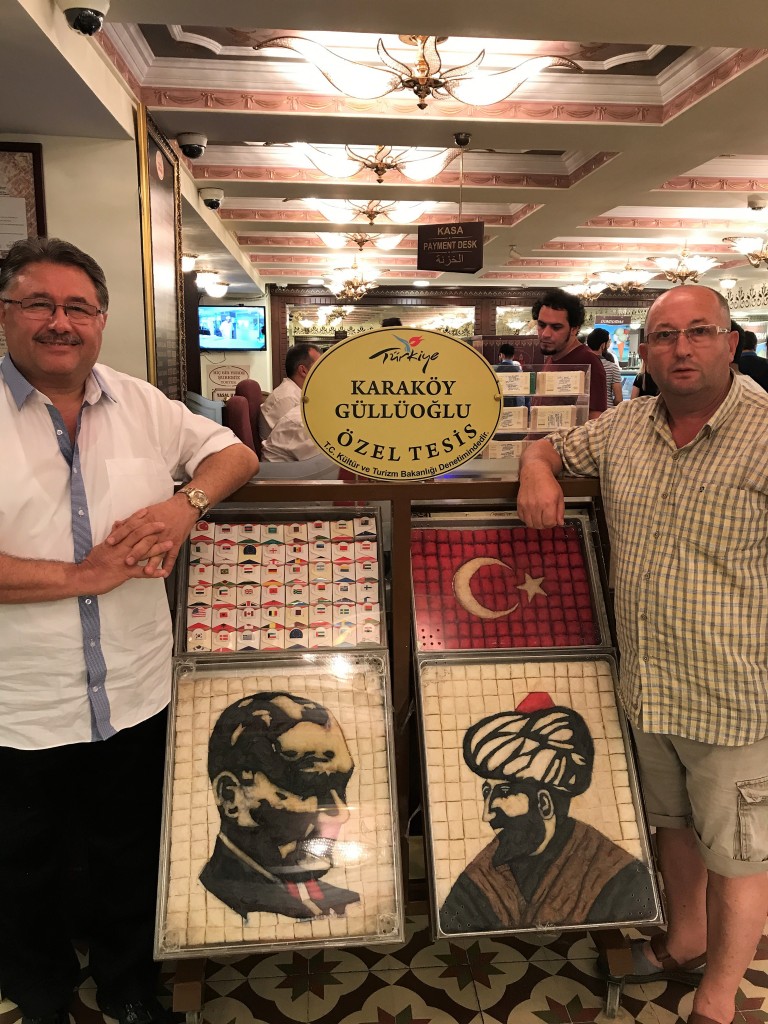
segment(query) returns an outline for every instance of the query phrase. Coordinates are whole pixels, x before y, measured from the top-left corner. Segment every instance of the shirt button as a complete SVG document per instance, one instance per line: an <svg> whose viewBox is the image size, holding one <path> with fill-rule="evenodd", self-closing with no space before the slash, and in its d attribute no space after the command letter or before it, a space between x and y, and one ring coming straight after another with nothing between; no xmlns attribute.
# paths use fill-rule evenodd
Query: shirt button
<svg viewBox="0 0 768 1024"><path fill-rule="evenodd" d="M641 621L645 621L647 617L645 613L641 613L639 617Z"/></svg>
<svg viewBox="0 0 768 1024"><path fill-rule="evenodd" d="M650 572L646 572L643 577L647 580L651 578L651 574Z"/></svg>
<svg viewBox="0 0 768 1024"><path fill-rule="evenodd" d="M699 491L702 492L706 489L705 488L704 486L700 486Z"/></svg>
<svg viewBox="0 0 768 1024"><path fill-rule="evenodd" d="M668 497L668 492L665 492L661 494L662 499L667 499Z"/></svg>
<svg viewBox="0 0 768 1024"><path fill-rule="evenodd" d="M658 538L660 536L660 532L659 531L655 531L653 535L654 538Z"/></svg>
<svg viewBox="0 0 768 1024"><path fill-rule="evenodd" d="M84 516L84 514L85 514L83 509L78 509L78 515L80 516Z"/></svg>
<svg viewBox="0 0 768 1024"><path fill-rule="evenodd" d="M643 656L643 659L642 659L644 663L647 663L649 660L648 656Z"/></svg>

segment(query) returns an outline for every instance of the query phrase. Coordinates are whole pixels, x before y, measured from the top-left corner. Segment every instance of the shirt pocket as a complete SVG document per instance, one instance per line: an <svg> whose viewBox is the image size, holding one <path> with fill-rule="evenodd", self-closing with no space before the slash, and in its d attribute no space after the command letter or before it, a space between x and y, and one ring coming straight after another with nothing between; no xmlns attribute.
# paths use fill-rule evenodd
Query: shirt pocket
<svg viewBox="0 0 768 1024"><path fill-rule="evenodd" d="M737 782L738 796L738 826L736 854L739 860L757 863L768 861L768 776L759 779Z"/></svg>
<svg viewBox="0 0 768 1024"><path fill-rule="evenodd" d="M106 464L112 520L125 519L141 508L164 501L172 497L174 488L172 476L164 464L148 458L118 458L106 460Z"/></svg>

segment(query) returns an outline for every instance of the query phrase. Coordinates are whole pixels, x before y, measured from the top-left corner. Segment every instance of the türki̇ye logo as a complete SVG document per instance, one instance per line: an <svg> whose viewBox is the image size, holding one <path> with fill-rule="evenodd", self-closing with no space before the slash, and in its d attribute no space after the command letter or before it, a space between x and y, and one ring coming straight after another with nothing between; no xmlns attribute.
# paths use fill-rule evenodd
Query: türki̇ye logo
<svg viewBox="0 0 768 1024"><path fill-rule="evenodd" d="M397 363L405 361L414 361L421 364L422 371L424 374L430 363L438 358L439 352L435 351L430 353L424 350L416 350L423 340L421 336L413 336L407 339L395 334L396 340L402 345L402 349L395 346L391 346L381 349L369 356L370 361L379 359L384 363L392 362Z"/></svg>

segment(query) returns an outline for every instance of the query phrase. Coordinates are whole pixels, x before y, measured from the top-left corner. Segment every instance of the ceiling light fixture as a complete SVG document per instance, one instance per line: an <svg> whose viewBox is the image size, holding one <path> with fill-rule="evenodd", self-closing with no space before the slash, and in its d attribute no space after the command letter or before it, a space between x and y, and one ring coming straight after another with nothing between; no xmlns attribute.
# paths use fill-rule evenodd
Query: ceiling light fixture
<svg viewBox="0 0 768 1024"><path fill-rule="evenodd" d="M619 293L636 293L642 291L650 279L656 276L656 272L636 269L628 262L622 271L606 271L591 275L595 280L599 279L605 282L606 290Z"/></svg>
<svg viewBox="0 0 768 1024"><path fill-rule="evenodd" d="M196 272L196 281L197 287L201 290L207 290L208 285L216 283L218 272L208 269L199 268Z"/></svg>
<svg viewBox="0 0 768 1024"><path fill-rule="evenodd" d="M724 278L719 279L719 284L721 291L728 291L734 288L737 283L737 279L733 278Z"/></svg>
<svg viewBox="0 0 768 1024"><path fill-rule="evenodd" d="M229 286L229 282L221 281L215 281L206 285L205 290L207 295L215 299L223 298L227 293Z"/></svg>
<svg viewBox="0 0 768 1024"><path fill-rule="evenodd" d="M747 257L750 264L756 268L760 267L761 263L768 265L768 241L766 238L757 236L729 236L722 239L723 241L729 243L735 251Z"/></svg>
<svg viewBox="0 0 768 1024"><path fill-rule="evenodd" d="M565 291L582 299L590 300L595 298L607 289L607 284L600 273L593 275L588 275L580 282L564 286ZM595 278L593 281L591 277Z"/></svg>
<svg viewBox="0 0 768 1024"><path fill-rule="evenodd" d="M349 146L345 146L343 152L329 153L304 143L292 143L292 147L300 152L321 172L333 178L350 178L366 168L374 173L380 184L388 171L397 171L412 181L423 182L431 180L460 154L461 150L457 148L434 151L412 147L398 149L391 146L362 147L359 152Z"/></svg>
<svg viewBox="0 0 768 1024"><path fill-rule="evenodd" d="M324 285L324 279L319 277L310 277L307 281L307 285Z"/></svg>
<svg viewBox="0 0 768 1024"><path fill-rule="evenodd" d="M357 302L370 290L376 286L378 276L374 270L358 263L356 256L351 264L344 267L334 268L325 286L341 301Z"/></svg>
<svg viewBox="0 0 768 1024"><path fill-rule="evenodd" d="M414 223L426 212L433 208L435 203L431 201L414 202L398 201L385 202L377 200L364 201L308 198L302 201L322 215L325 219L335 223L350 223L361 217L366 219L372 225L377 217L383 217L394 223L403 224Z"/></svg>
<svg viewBox="0 0 768 1024"><path fill-rule="evenodd" d="M720 265L719 261L711 257L690 254L685 245L678 256L651 258L651 262L656 264L664 273L667 279L677 284L697 283L699 275Z"/></svg>
<svg viewBox="0 0 768 1024"><path fill-rule="evenodd" d="M198 258L198 254L187 253L183 253L181 259L181 268L183 273L187 273L193 271L195 268L196 262Z"/></svg>
<svg viewBox="0 0 768 1024"><path fill-rule="evenodd" d="M359 99L374 99L399 91L411 91L417 96L419 109L425 109L429 98L438 99L442 96L450 96L468 105L479 106L489 105L507 98L526 81L546 68L565 67L577 72L582 70L578 64L568 58L549 55L530 57L521 56L517 64L509 70L488 74L475 75L485 56L485 49L466 64L444 70L438 48L447 37L420 35L400 35L401 42L417 47L416 59L411 66L389 55L380 37L377 46L378 59L386 68L377 68L349 60L334 53L319 43L299 36L282 36L269 39L254 46L256 51L272 48L285 48L300 54L317 68L332 86L345 95Z"/></svg>
<svg viewBox="0 0 768 1024"><path fill-rule="evenodd" d="M354 242L362 252L364 245L369 243L381 250L391 250L397 247L405 236L404 234L372 234L354 232L348 233L324 232L317 235L331 249L342 249L350 242Z"/></svg>

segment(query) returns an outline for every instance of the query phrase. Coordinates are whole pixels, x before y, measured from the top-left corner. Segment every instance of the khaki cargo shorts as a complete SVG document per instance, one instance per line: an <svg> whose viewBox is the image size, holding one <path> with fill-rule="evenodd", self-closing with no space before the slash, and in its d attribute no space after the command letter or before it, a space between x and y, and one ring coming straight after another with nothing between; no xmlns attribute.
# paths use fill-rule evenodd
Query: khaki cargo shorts
<svg viewBox="0 0 768 1024"><path fill-rule="evenodd" d="M656 827L677 828L692 827L697 837L700 851L707 869L727 877L738 877L768 872L768 737L752 744L728 747L710 745L674 736L648 734L633 726L643 794L649 822Z"/></svg>

